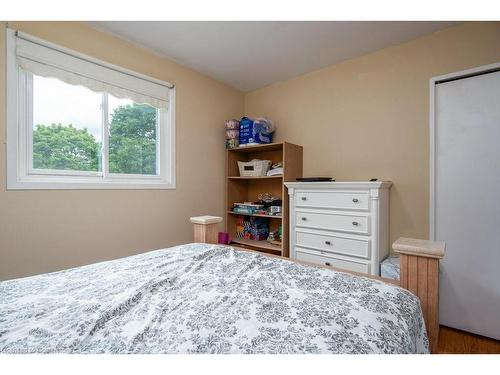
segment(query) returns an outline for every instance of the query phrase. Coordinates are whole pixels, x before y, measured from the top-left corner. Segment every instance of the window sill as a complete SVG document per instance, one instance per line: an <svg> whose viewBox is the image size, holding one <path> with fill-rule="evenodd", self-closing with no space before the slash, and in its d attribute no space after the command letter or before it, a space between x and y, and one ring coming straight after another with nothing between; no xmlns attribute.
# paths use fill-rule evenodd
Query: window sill
<svg viewBox="0 0 500 375"><path fill-rule="evenodd" d="M7 190L110 190L114 189L119 190L126 190L175 189L176 187L175 182L169 181L159 178L154 177L141 179L136 178L127 178L101 179L81 177L68 178L48 177L40 178L40 176L29 176L21 180L13 181L8 181L7 186Z"/></svg>

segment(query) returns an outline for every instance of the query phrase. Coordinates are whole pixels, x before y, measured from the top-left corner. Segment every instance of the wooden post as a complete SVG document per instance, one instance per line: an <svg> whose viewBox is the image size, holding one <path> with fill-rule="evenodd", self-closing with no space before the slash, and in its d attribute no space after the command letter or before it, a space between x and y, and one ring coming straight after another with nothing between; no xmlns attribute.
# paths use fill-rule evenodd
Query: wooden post
<svg viewBox="0 0 500 375"><path fill-rule="evenodd" d="M190 220L194 225L194 242L215 244L218 242L217 235L217 224L222 221L222 217L208 216L201 216L197 217L191 217Z"/></svg>
<svg viewBox="0 0 500 375"><path fill-rule="evenodd" d="M432 241L407 238L399 238L392 245L394 251L400 254L400 286L410 291L419 297L428 335L431 352L436 352L439 337L439 312L438 308L439 300L439 260L444 257L445 246L445 242Z"/></svg>

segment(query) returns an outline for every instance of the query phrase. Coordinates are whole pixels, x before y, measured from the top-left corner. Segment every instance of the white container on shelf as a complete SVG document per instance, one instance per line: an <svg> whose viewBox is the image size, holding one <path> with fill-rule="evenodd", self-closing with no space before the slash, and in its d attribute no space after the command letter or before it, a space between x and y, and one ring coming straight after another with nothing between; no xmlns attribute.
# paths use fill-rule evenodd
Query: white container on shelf
<svg viewBox="0 0 500 375"><path fill-rule="evenodd" d="M271 164L271 160L263 160L255 159L248 162L238 161L238 165L240 174L240 176L247 177L257 177L266 176Z"/></svg>

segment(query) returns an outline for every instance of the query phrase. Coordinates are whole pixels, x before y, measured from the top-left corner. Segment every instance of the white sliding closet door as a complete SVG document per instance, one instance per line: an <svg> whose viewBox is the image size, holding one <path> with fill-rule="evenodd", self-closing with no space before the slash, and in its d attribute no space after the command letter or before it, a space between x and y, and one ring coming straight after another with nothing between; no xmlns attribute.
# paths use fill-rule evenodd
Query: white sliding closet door
<svg viewBox="0 0 500 375"><path fill-rule="evenodd" d="M500 71L436 84L435 93L435 202L434 220L435 239L447 242L446 254L441 266L440 307L440 324L490 337L500 339Z"/></svg>

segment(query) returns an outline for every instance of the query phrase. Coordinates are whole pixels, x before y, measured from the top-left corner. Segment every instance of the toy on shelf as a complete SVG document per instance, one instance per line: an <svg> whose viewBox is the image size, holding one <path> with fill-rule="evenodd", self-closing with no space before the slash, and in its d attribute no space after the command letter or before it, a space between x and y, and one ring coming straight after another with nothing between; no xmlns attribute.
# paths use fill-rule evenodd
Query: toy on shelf
<svg viewBox="0 0 500 375"><path fill-rule="evenodd" d="M239 238L243 238L245 230L244 223L244 216L237 216L236 221L236 236Z"/></svg>
<svg viewBox="0 0 500 375"><path fill-rule="evenodd" d="M266 240L269 234L269 219L260 217L253 217L237 216L236 231L237 237L242 238L253 240L260 241Z"/></svg>
<svg viewBox="0 0 500 375"><path fill-rule="evenodd" d="M226 148L237 148L239 144L239 129L240 125L238 120L233 119L231 120L226 120L225 122L226 136Z"/></svg>
<svg viewBox="0 0 500 375"><path fill-rule="evenodd" d="M279 246L281 246L282 240L282 226L280 225L278 229L279 230L269 232L269 234L267 238L267 242Z"/></svg>
<svg viewBox="0 0 500 375"><path fill-rule="evenodd" d="M262 204L265 213L270 216L282 216L282 201L280 198L276 197L269 193L260 193L258 196L259 203Z"/></svg>
<svg viewBox="0 0 500 375"><path fill-rule="evenodd" d="M260 204L255 204L252 202L246 202L240 203L236 202L238 203L234 203L233 212L243 214L254 214L259 212L263 210L264 205Z"/></svg>

